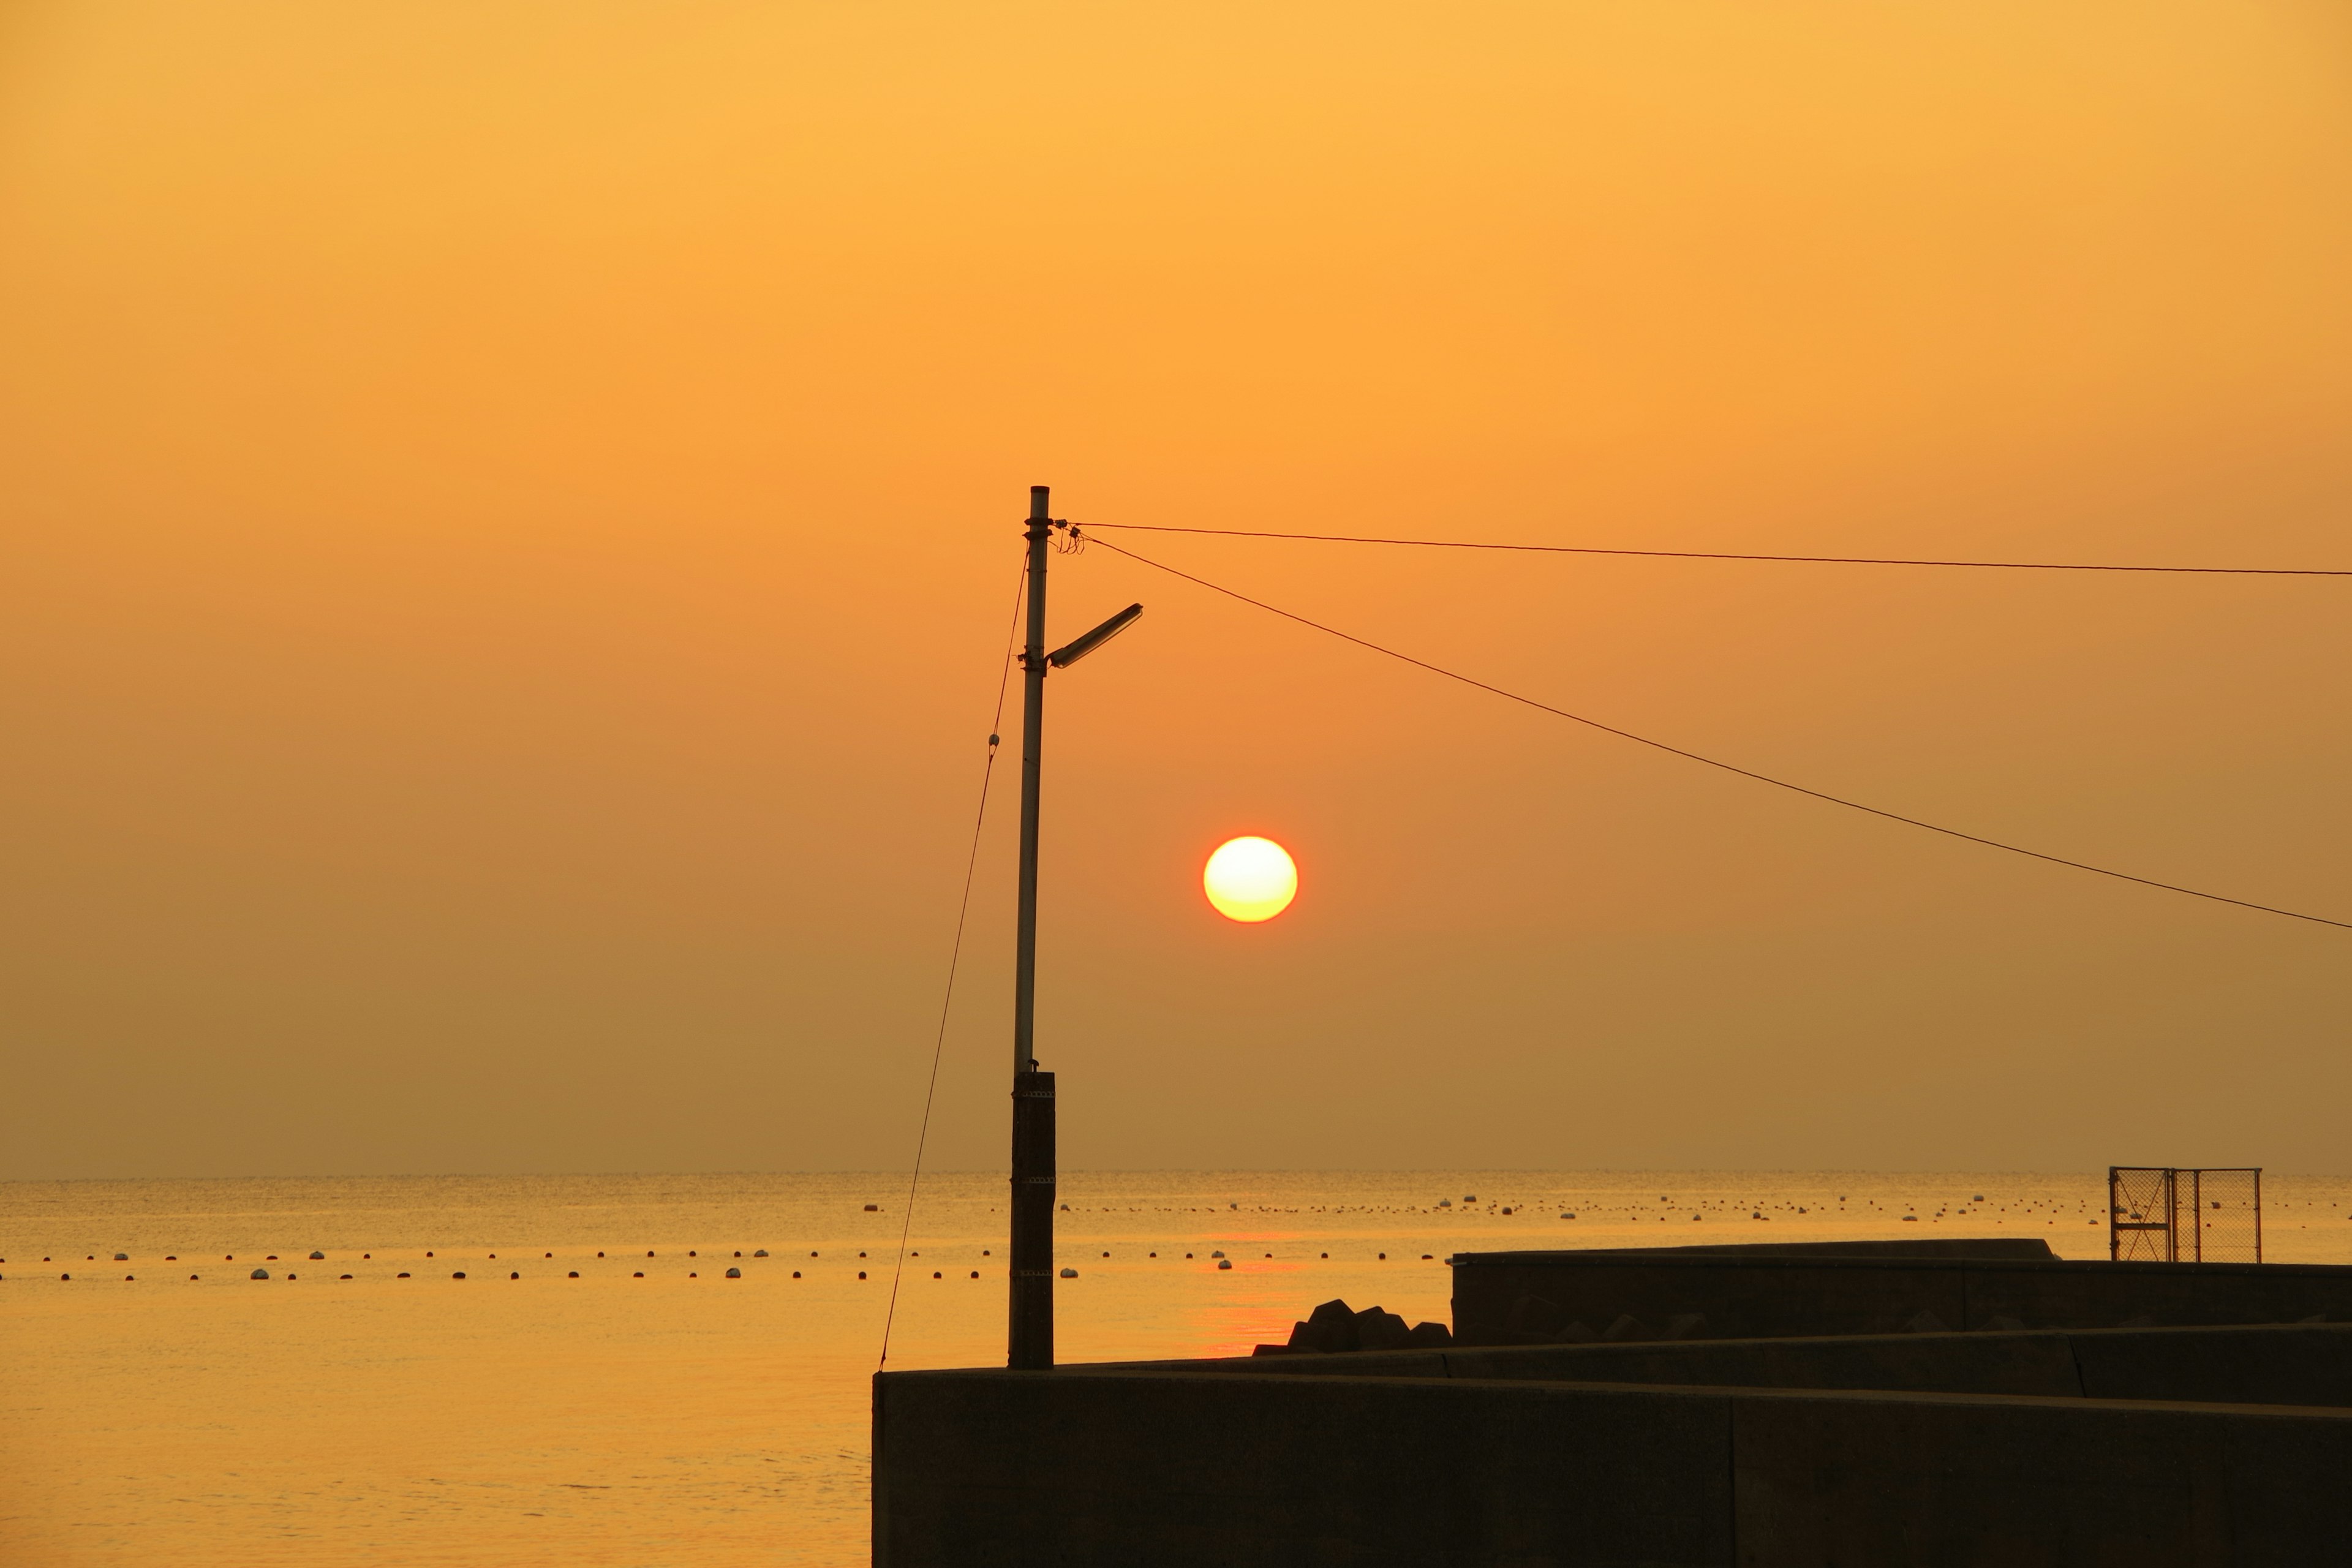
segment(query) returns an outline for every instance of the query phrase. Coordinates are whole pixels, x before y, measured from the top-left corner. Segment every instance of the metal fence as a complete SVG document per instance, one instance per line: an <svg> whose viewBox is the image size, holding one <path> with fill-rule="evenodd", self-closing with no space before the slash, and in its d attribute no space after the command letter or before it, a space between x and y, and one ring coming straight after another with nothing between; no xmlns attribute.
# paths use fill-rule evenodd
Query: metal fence
<svg viewBox="0 0 2352 1568"><path fill-rule="evenodd" d="M2207 1168L2111 1167L2109 1171L2110 1259L2168 1262L2262 1262L2261 1168Z"/></svg>

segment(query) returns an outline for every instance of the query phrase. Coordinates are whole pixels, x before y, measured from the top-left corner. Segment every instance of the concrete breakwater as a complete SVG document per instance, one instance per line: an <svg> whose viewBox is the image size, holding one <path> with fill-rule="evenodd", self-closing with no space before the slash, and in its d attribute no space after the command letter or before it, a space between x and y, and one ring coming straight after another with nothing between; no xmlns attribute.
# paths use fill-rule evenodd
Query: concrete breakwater
<svg viewBox="0 0 2352 1568"><path fill-rule="evenodd" d="M2352 1297L2352 1268L2327 1268L2282 1286L2268 1268L2161 1281L2160 1302L2226 1320L2221 1324L1778 1335L1609 1343L1515 1343L1065 1367L1044 1373L945 1372L882 1374L875 1384L874 1561L887 1568L948 1563L1356 1564L2295 1563L2352 1560L2352 1533L2337 1498L2352 1463L2352 1322L2240 1323L2246 1315ZM2138 1268L2021 1258L1882 1256L1878 1285L1856 1284L1873 1259L1851 1248L1827 1311L1895 1311L1923 1279L1960 1264L2141 1273ZM1666 1259L1688 1311L1734 1324L1774 1277L1801 1301L1811 1275L1717 1269L1717 1295L1695 1294L1694 1257ZM1520 1299L1549 1260L1494 1255L1455 1269L1457 1293ZM2109 1312L2121 1301L2103 1281L2072 1298L2084 1311ZM1640 1259L1578 1263L1589 1283ZM1966 1271L1952 1311L1970 1321Z"/></svg>
<svg viewBox="0 0 2352 1568"><path fill-rule="evenodd" d="M1257 1352L1262 1355L1278 1351L1294 1353L1329 1353L1433 1348L1452 1342L1447 1325L1429 1321L1408 1327L1404 1319L1376 1305L1352 1311L1343 1299L1336 1299L1318 1305L1307 1318L1295 1323L1287 1342L1282 1346L1260 1345Z"/></svg>

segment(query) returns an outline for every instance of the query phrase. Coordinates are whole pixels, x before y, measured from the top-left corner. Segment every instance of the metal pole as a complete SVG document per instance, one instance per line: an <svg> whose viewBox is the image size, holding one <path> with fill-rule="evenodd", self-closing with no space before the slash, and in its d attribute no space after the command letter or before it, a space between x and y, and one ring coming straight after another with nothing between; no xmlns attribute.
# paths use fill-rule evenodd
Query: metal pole
<svg viewBox="0 0 2352 1568"><path fill-rule="evenodd" d="M2204 1262L2204 1171L2189 1171L2189 1262Z"/></svg>
<svg viewBox="0 0 2352 1568"><path fill-rule="evenodd" d="M1024 673L1022 786L1013 1043L1013 1127L1008 1365L1015 1369L1041 1369L1053 1365L1053 1221L1055 1183L1054 1076L1036 1070L1034 1049L1039 823L1048 546L1051 531L1048 487L1033 485L1025 533L1028 548L1026 639L1022 659Z"/></svg>
<svg viewBox="0 0 2352 1568"><path fill-rule="evenodd" d="M2259 1265L2263 1260L2261 1184L2261 1169L2256 1167L2253 1171L2254 1239L2254 1261Z"/></svg>

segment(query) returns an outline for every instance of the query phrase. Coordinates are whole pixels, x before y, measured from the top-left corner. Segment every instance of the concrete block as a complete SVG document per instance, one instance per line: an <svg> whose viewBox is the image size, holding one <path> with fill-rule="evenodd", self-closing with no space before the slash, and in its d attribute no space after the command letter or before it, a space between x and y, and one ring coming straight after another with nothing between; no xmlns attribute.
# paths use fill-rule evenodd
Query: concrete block
<svg viewBox="0 0 2352 1568"><path fill-rule="evenodd" d="M1358 1328L1355 1313L1343 1300L1334 1299L1315 1308L1303 1326L1306 1331L1304 1339L1298 1338L1295 1331L1292 1343L1328 1353L1349 1352L1359 1349Z"/></svg>

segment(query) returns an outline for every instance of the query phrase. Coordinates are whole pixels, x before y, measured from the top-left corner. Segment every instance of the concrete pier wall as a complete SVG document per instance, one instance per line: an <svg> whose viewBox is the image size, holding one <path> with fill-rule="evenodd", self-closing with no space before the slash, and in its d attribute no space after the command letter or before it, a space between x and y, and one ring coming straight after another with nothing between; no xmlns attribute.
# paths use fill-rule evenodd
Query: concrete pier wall
<svg viewBox="0 0 2352 1568"><path fill-rule="evenodd" d="M2101 1398L2352 1406L2352 1323L2134 1330L1918 1334L1636 1344L1512 1347L1132 1363L1131 1370L1246 1375L1382 1376L1966 1393Z"/></svg>
<svg viewBox="0 0 2352 1568"><path fill-rule="evenodd" d="M2297 1564L2352 1561L2341 1483L2352 1471L2352 1411L1971 1394L1593 1384L1454 1378L1248 1375L1068 1368L1048 1373L956 1372L882 1373L875 1385L875 1563L882 1568L1009 1563L1200 1565L1692 1564L2123 1565Z"/></svg>
<svg viewBox="0 0 2352 1568"><path fill-rule="evenodd" d="M1454 1334L1461 1343L1504 1345L1606 1335L1620 1319L1631 1320L1635 1337L1653 1338L1682 1320L1686 1337L1746 1338L1889 1333L1926 1321L1946 1329L2115 1327L2137 1321L2158 1326L2352 1320L2352 1267L2327 1266L2120 1263L2024 1258L1828 1254L1817 1249L1695 1248L1641 1252L1525 1252L1456 1255L1454 1258Z"/></svg>
<svg viewBox="0 0 2352 1568"><path fill-rule="evenodd" d="M1059 1369L884 1373L875 1381L875 1563L887 1568L936 1564L1566 1565L2103 1565L2135 1568L2352 1563L2352 1268L2062 1263L2036 1244L1906 1243L1457 1257L1454 1346Z"/></svg>

